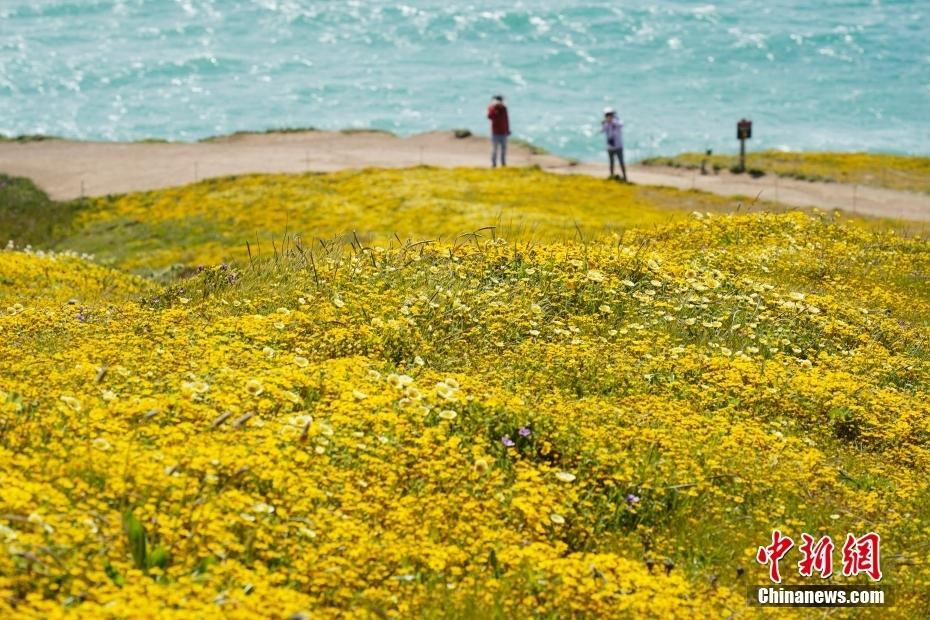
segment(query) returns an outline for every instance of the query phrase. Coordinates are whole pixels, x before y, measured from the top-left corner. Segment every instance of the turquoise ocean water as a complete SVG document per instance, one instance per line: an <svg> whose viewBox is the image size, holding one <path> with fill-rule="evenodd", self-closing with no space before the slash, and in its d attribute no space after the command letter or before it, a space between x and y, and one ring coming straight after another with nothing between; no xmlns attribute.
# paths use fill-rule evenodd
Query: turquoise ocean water
<svg viewBox="0 0 930 620"><path fill-rule="evenodd" d="M509 98L514 134L563 154L585 158L601 156L598 122L604 105L616 105L626 123L627 149L634 158L710 147L721 152L736 149L734 122L744 115L755 121L753 148L824 149L930 153L930 3L926 0L736 0L715 3L678 0L550 0L534 2L409 0L405 3L315 0L0 0L0 134L44 133L76 138L120 140L152 137L189 140L238 130L296 126L325 128L372 127L407 134L434 129L468 128L486 135L485 107L491 94L501 92Z"/></svg>

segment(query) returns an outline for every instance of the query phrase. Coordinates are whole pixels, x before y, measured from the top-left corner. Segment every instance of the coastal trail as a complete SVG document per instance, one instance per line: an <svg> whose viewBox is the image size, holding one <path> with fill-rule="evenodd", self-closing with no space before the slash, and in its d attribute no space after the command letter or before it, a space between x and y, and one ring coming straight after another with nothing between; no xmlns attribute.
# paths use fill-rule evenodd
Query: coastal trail
<svg viewBox="0 0 930 620"><path fill-rule="evenodd" d="M198 142L87 142L54 139L0 142L0 172L30 178L55 200L157 189L187 184L208 178L255 173L277 173L324 172L371 167L401 168L422 165L442 167L489 166L489 139L475 136L456 138L452 132L431 132L404 138L376 131L300 132L240 134ZM790 206L840 210L858 215L930 222L930 195L858 185L803 181L768 175L757 178L725 172L704 176L692 170L634 165L628 167L630 180L638 184L701 190L721 195L776 202ZM578 162L538 151L516 141L510 141L508 157L511 166L536 165L548 172L606 176L606 162Z"/></svg>

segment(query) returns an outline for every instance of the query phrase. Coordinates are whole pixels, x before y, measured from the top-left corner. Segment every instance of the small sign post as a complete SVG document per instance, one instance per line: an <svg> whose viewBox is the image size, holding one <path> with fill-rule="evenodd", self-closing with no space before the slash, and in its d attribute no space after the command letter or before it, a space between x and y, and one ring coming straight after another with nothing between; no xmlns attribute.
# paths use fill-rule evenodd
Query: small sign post
<svg viewBox="0 0 930 620"><path fill-rule="evenodd" d="M746 168L745 163L745 144L747 139L751 139L752 135L752 121L744 118L737 122L737 137L740 142L740 157L739 172L745 172Z"/></svg>

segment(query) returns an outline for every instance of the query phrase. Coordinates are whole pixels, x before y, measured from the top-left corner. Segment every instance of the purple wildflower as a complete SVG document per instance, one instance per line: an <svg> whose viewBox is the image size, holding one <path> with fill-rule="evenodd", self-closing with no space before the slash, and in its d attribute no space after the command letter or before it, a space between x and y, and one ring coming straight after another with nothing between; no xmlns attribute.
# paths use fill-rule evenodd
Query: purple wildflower
<svg viewBox="0 0 930 620"><path fill-rule="evenodd" d="M510 439L510 437L505 435L501 439L501 443L506 447L512 447L515 445L514 441Z"/></svg>
<svg viewBox="0 0 930 620"><path fill-rule="evenodd" d="M531 434L531 430L527 427L524 426L519 429L518 434L522 437L529 437Z"/></svg>
<svg viewBox="0 0 930 620"><path fill-rule="evenodd" d="M632 493L631 493L629 494L628 494L626 499L629 504L635 504L640 502L640 497L639 497Z"/></svg>

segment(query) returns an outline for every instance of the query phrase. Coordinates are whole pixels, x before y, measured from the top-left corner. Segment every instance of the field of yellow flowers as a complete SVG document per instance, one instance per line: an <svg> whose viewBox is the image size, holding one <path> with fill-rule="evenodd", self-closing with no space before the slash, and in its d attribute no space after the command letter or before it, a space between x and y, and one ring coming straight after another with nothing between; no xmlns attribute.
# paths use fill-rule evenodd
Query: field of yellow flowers
<svg viewBox="0 0 930 620"><path fill-rule="evenodd" d="M634 226L645 228L664 224L694 210L719 212L735 208L731 201L707 194L622 185L589 178L573 179L529 169L510 169L502 179L474 169L351 170L334 174L270 175L215 179L179 188L98 199L76 212L61 236L67 239L63 247L94 254L99 262L143 274L180 265L211 265L273 255L283 235L302 235L310 246L318 239L381 244L409 240L449 240L483 229L540 242L554 240L610 234Z"/></svg>
<svg viewBox="0 0 930 620"><path fill-rule="evenodd" d="M790 152L775 150L765 150L747 154L746 167L753 174L774 174L778 176L813 181L838 182L925 193L930 193L930 157L896 155L890 154L831 152ZM739 163L736 155L715 155L707 156L702 153L691 152L669 157L655 157L646 159L642 164L695 169L700 168L702 162L715 171L733 169Z"/></svg>
<svg viewBox="0 0 930 620"><path fill-rule="evenodd" d="M880 532L884 584L894 589L896 604L882 615L919 618L930 614L930 284L930 241L805 213L738 213L722 198L522 171L416 170L221 179L183 188L82 202L55 228L54 251L7 247L0 261L0 616L116 618L535 617L757 617L761 609L746 605L746 587L767 582L768 570L753 559L776 527L793 536ZM791 555L781 564L786 583L820 583L799 577ZM870 583L836 575L835 583Z"/></svg>

